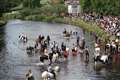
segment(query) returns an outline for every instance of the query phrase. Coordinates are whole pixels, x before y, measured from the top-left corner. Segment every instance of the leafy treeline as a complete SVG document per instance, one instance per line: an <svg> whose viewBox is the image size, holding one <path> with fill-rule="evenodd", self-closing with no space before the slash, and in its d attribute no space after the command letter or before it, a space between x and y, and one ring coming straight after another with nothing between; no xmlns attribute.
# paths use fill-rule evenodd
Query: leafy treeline
<svg viewBox="0 0 120 80"><path fill-rule="evenodd" d="M42 0L23 0L22 2L24 7L34 8L39 7L40 7L40 1Z"/></svg>
<svg viewBox="0 0 120 80"><path fill-rule="evenodd" d="M62 12L66 10L66 8L64 4L64 0L0 0L0 13L6 12L11 10L15 10L18 9L19 5L21 7L22 4L22 9L27 9L25 8L29 9L27 8L32 9L31 11L31 13L33 9L34 11L37 7L37 11L39 7L40 10L41 8L41 14L43 10L43 14L44 12L47 13L51 12L50 13L52 12L56 13L57 12Z"/></svg>
<svg viewBox="0 0 120 80"><path fill-rule="evenodd" d="M19 4L17 1L18 0L13 0L16 1L16 5L8 9L10 10L7 14L7 12L3 14L2 18L6 20L11 19L17 19L32 20L41 20L45 21L47 20L51 21L49 20L56 17L63 17L67 10L67 8L64 4L64 0L20 0ZM7 4L7 3L8 2L4 3Z"/></svg>
<svg viewBox="0 0 120 80"><path fill-rule="evenodd" d="M116 16L120 15L120 0L80 0L80 3L82 7L84 12L95 12L99 14L108 15L116 15Z"/></svg>
<svg viewBox="0 0 120 80"><path fill-rule="evenodd" d="M17 6L17 4L18 6L20 2L21 4L21 0L0 0L0 15L1 17L2 13L7 12L13 7Z"/></svg>

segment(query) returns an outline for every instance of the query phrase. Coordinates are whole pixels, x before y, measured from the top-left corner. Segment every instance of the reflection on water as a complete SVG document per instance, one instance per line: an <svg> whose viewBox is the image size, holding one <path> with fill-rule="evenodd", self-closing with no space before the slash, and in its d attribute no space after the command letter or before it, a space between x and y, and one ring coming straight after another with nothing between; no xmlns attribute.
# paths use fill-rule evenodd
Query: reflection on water
<svg viewBox="0 0 120 80"><path fill-rule="evenodd" d="M62 24L52 24L40 22L23 21L17 20L13 20L15 21L9 21L7 25L5 27L5 31L4 29L0 29L0 39L2 39L2 41L0 41L1 52L0 53L0 80L24 80L26 71L30 68L33 72L36 80L40 80L41 79L40 76L41 75L40 68L32 65L30 64L39 62L39 56L37 55L33 57L29 57L26 53L25 48L29 45L33 45L36 38L41 34L46 36L49 34L52 40L52 41L56 41L59 43L59 47L61 43L64 42L66 43L67 47L71 48L71 47L76 40L76 37L73 36L70 40L65 40L67 39L63 38L62 31L63 33L64 28L67 28L70 32L70 30L77 31L79 32L79 36L81 37L84 36L86 40L87 44L88 47L89 45L90 53L90 61L89 63L85 63L84 60L84 58L79 55L76 57L69 56L68 62L62 62L60 63L61 69L61 71L58 76L58 80L120 80L120 72L119 67L117 70L116 66L114 67L111 66L113 65L107 66L102 66L103 68L97 65L96 67L93 63L92 57L93 51L93 37L88 34L90 33L85 33L85 36L80 28L74 26ZM25 44L19 43L18 38L18 36L22 33L24 33L28 36L29 40L27 44ZM4 45L1 45L5 43L5 47Z"/></svg>

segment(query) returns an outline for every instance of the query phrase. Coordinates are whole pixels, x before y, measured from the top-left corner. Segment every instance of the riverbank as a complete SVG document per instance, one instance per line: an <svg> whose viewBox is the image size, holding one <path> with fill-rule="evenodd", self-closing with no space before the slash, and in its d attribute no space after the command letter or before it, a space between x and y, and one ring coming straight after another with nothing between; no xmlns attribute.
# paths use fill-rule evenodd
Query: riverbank
<svg viewBox="0 0 120 80"><path fill-rule="evenodd" d="M65 18L61 17L49 16L36 16L38 15L32 17L30 16L25 19L26 20L31 20L40 21L54 23L60 23L73 25L78 26L85 30L85 31L89 31L88 32L96 34L96 36L100 37L101 39L101 40L105 41L109 39L110 37L110 39L114 36L112 35L111 35L106 32L98 26L96 25L98 24L83 21L83 20L79 18L75 18L63 17Z"/></svg>
<svg viewBox="0 0 120 80"><path fill-rule="evenodd" d="M68 24L78 26L80 27L86 31L91 32L89 33L93 33L97 36L101 38L101 40L105 41L109 39L107 38L112 38L113 36L109 34L102 29L98 26L96 25L98 24L83 21L83 20L79 18L75 18L63 17L65 18L61 17L51 16L46 16L32 15L33 16L29 16L24 19L25 20L40 21L44 22L57 23Z"/></svg>
<svg viewBox="0 0 120 80"><path fill-rule="evenodd" d="M3 20L0 20L0 26L2 26L6 24L7 22Z"/></svg>
<svg viewBox="0 0 120 80"><path fill-rule="evenodd" d="M107 33L102 29L98 26L96 25L98 24L83 21L82 19L78 18L72 18L66 17L62 18L64 17L53 16L39 15L29 15L22 17L21 15L21 18L19 14L19 16L12 14L11 16L9 15L4 15L4 19L8 19L6 20L13 19L17 19L15 18L24 20L39 21L45 22L56 23L61 23L73 25L78 26L82 28L86 31L96 34L96 36L100 37L103 41L105 41L109 39L110 37L110 40L112 36L113 38L113 36Z"/></svg>

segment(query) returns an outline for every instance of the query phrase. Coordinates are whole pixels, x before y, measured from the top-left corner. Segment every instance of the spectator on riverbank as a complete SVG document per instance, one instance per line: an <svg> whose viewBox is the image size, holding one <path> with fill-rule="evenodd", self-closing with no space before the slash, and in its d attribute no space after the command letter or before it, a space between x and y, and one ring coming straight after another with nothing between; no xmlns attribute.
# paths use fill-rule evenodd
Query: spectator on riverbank
<svg viewBox="0 0 120 80"><path fill-rule="evenodd" d="M93 14L86 14L86 13L82 15L81 18L85 21L94 23L95 21L97 25L101 27L100 28L104 29L106 33L107 32L111 34L114 35L115 35L119 33L120 31L120 18L118 17L108 16L104 16Z"/></svg>

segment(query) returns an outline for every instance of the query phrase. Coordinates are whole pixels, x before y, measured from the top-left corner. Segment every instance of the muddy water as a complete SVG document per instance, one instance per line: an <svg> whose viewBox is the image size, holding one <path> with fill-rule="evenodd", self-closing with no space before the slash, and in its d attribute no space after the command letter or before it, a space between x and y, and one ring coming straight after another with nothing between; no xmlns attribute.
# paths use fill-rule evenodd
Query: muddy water
<svg viewBox="0 0 120 80"><path fill-rule="evenodd" d="M62 33L65 27L69 31L77 31L79 32L79 36L82 37L84 36L85 38L90 51L90 62L86 64L82 58L81 59L79 54L77 57L73 57L70 55L67 63L63 63L63 62L60 63L61 69L61 70L57 77L57 80L120 80L120 68L116 66L114 68L112 65L101 67L103 68L99 68L99 66L95 67L92 59L94 46L93 48L94 41L93 37L86 32L84 35L83 32L79 27L69 25L61 24L53 24L41 22L22 21L18 20L11 20L5 25L4 29L0 29L1 31L0 35L2 35L1 38L0 44L1 48L0 57L0 80L25 80L25 74L28 69L32 69L33 73L35 77L35 80L41 80L40 74L41 75L40 67L38 67L31 64L33 64L39 62L39 56L37 55L30 57L26 54L25 48L30 45L31 46L34 44L35 40L40 34L45 35L45 36L50 35L51 39L51 43L53 41L57 41L59 44L60 47L61 42L65 42L67 46L67 47L71 48L75 42L76 40L76 36L72 36L69 41L67 39L63 37ZM25 33L28 37L28 43L24 44L19 42L19 38L18 37L21 33Z"/></svg>

